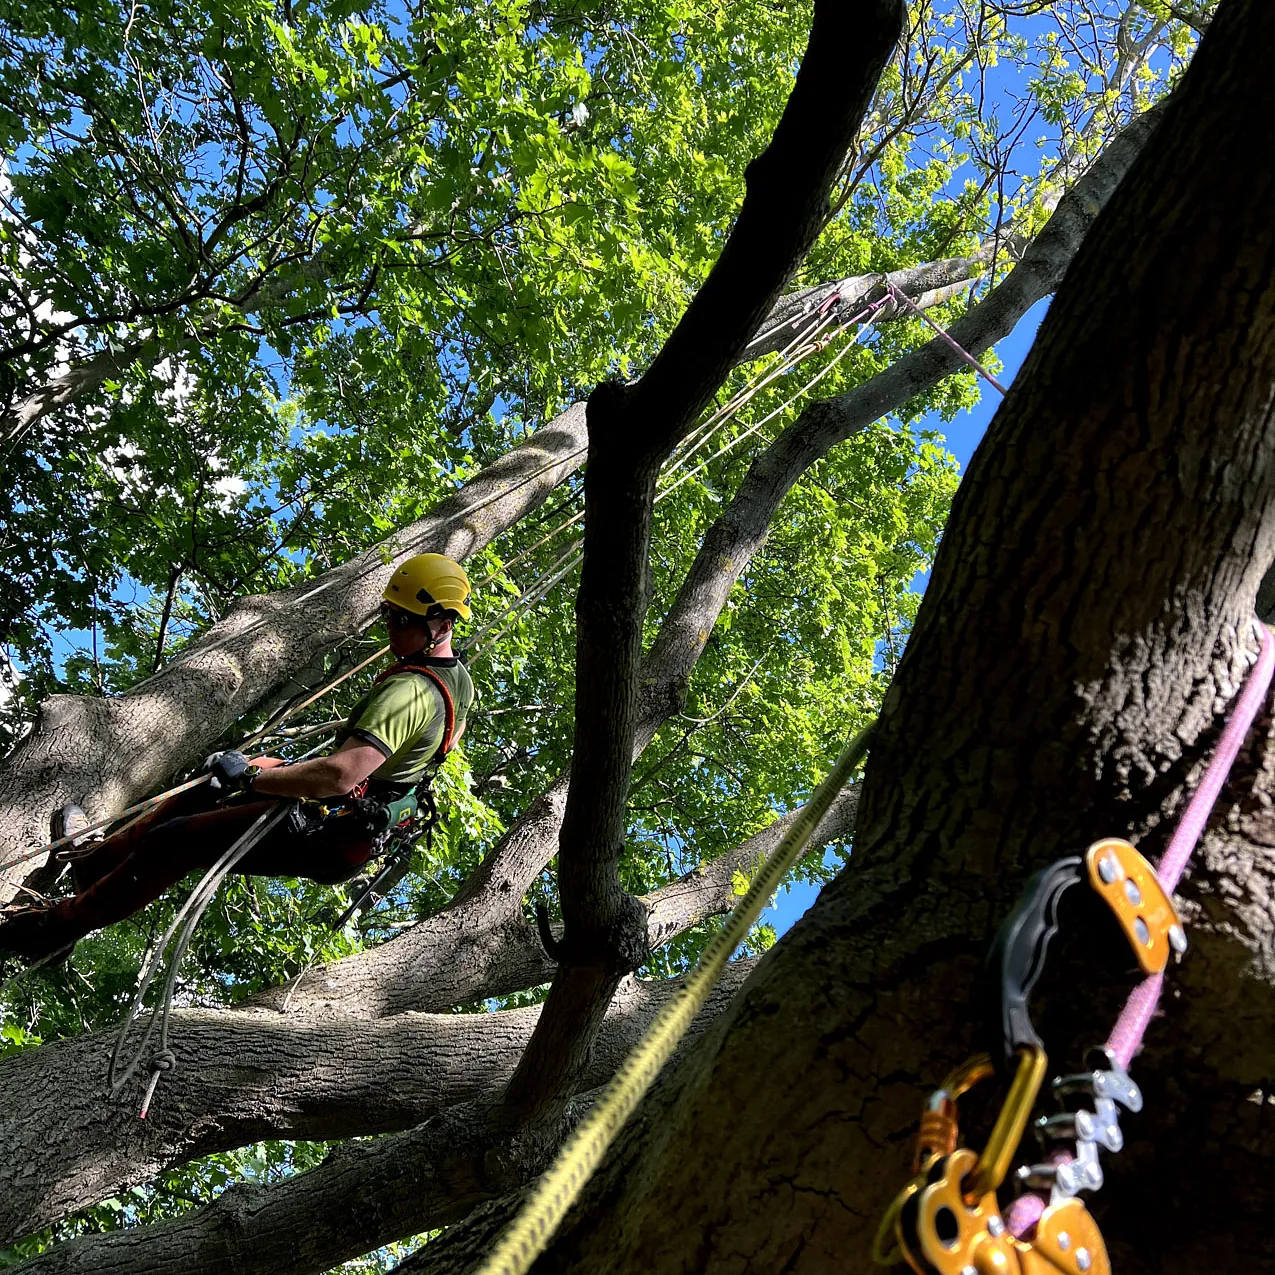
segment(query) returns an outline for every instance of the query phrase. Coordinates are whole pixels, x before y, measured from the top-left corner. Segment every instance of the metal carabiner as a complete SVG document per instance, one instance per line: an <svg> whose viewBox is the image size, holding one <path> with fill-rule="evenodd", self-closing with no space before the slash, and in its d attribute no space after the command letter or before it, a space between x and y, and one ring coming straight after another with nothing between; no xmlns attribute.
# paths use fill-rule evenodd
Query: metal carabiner
<svg viewBox="0 0 1275 1275"><path fill-rule="evenodd" d="M892 1267L905 1259L905 1242L899 1228L900 1217L908 1203L926 1184L928 1171L935 1161L955 1151L959 1141L957 1101L975 1085L994 1076L994 1070L989 1054L978 1054L954 1070L930 1096L922 1113L913 1162L913 1176L895 1197L885 1214L874 1238L871 1254L874 1264Z"/></svg>
<svg viewBox="0 0 1275 1275"><path fill-rule="evenodd" d="M903 1259L921 1275L934 1268L928 1250L945 1247L946 1239L936 1239L940 1231L946 1236L953 1218L977 1227L982 1212L981 1197L993 1194L1005 1179L1047 1070L1047 1059L1042 1049L1023 1049L1012 1084L982 1154L957 1147L956 1100L976 1084L995 1074L989 1056L978 1055L956 1070L928 1100L922 1119L914 1167L917 1171L888 1208L874 1240L872 1255L877 1264L892 1265ZM953 1193L961 1200L959 1210L948 1207L944 1198Z"/></svg>
<svg viewBox="0 0 1275 1275"><path fill-rule="evenodd" d="M873 1260L888 1265L903 1259L919 1275L1105 1275L1110 1264L1098 1227L1075 1193L1101 1182L1100 1170L1095 1173L1097 1145L1113 1150L1118 1144L1115 1101L1135 1110L1141 1097L1122 1072L1094 1071L1094 1085L1127 1083L1096 1111L1039 1120L1039 1133L1071 1136L1075 1125L1081 1157L1070 1167L1030 1166L1019 1179L1059 1177L1031 1243L1009 1236L995 1195L1008 1174L1045 1077L1047 1057L1029 1016L1028 999L1043 970L1050 942L1059 931L1058 908L1065 892L1086 880L1109 907L1145 973L1162 971L1171 953L1186 947L1181 924L1151 865L1126 840L1106 839L1090 846L1085 856L1067 856L1033 875L993 942L987 962L998 1054L978 1057L954 1073L931 1098L922 1119L912 1177L888 1209L873 1243ZM1011 1078L1006 1098L982 1153L960 1147L954 1100L988 1075L990 1067Z"/></svg>

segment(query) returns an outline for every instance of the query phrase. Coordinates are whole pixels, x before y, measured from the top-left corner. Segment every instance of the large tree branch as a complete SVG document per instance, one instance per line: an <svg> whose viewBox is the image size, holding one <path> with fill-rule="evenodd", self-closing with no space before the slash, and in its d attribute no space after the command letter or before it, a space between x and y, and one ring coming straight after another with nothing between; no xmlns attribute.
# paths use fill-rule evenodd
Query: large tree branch
<svg viewBox="0 0 1275 1275"><path fill-rule="evenodd" d="M106 1099L100 1073L114 1033L92 1033L0 1059L0 1090L25 1096L0 1121L0 1245L101 1199L129 1183L192 1158L270 1138L321 1139L371 1135L409 1128L461 1102L493 1097L511 1076L541 1012L538 1006L486 1015L400 1012L376 1017L385 1007L346 997L340 1009L312 1008L282 1016L268 1009L178 1011L172 1018L169 1039L180 1065L163 1080L145 1126L136 1121L136 1093ZM737 875L751 877L801 811L794 809L733 849L642 899L653 949L737 903ZM668 995L665 985L623 980L600 1028L582 1085L586 1088L606 1080ZM471 996L518 989L551 980L555 966L529 926L499 932L499 968L486 967L486 985ZM859 788L848 787L812 834L812 847L847 839L853 830ZM463 998L406 974L401 976L439 1010ZM454 932L437 938L460 967L471 959ZM749 961L731 966L730 987L736 987ZM373 986L397 983L381 967ZM25 1171L38 1157L40 1174Z"/></svg>
<svg viewBox="0 0 1275 1275"><path fill-rule="evenodd" d="M46 838L48 813L68 800L82 803L93 817L102 817L163 786L178 768L198 759L310 661L360 633L374 616L385 582L403 556L429 550L464 559L531 510L583 463L587 447L583 407L579 404L558 416L526 442L499 459L427 516L340 567L278 594L242 598L206 635L158 673L121 696L107 699L55 696L45 702L33 730L8 759L0 777L0 857L39 844Z"/></svg>
<svg viewBox="0 0 1275 1275"><path fill-rule="evenodd" d="M648 938L652 947L663 944L710 917L729 911L740 898L735 884L740 874L749 881L804 810L804 806L790 811L727 853L697 867L683 877L643 897L648 919ZM848 839L854 831L859 797L859 786L855 784L844 789L812 833L809 844L811 850Z"/></svg>
<svg viewBox="0 0 1275 1275"><path fill-rule="evenodd" d="M866 1247L888 1198L908 1176L908 1145L925 1088L973 1046L969 1004L987 937L1034 869L1103 835L1130 835L1154 856L1222 721L1255 643L1249 613L1275 538L1275 172L1252 163L1233 122L1275 110L1275 86L1261 62L1275 35L1275 12L1261 0L1224 1L1159 129L1087 239L963 483L908 650L886 700L864 787L853 863L773 952L665 1092L639 1116L569 1228L541 1261L543 1271L685 1271L689 1236L711 1236L714 1271L823 1271ZM1133 1074L1154 1100L1128 1127L1125 1154L1103 1158L1109 1176L1101 1198L1117 1270L1196 1272L1216 1251L1271 1260L1269 1155L1253 1078L1273 1049L1268 854L1252 862L1226 866L1201 900L1212 930L1205 960L1189 951ZM1066 1073L1109 1027L1129 980L1120 969L1105 973L1084 941L1046 1008L1054 1067ZM1246 811L1270 834L1250 766L1233 777L1241 809L1219 812L1218 828ZM1251 924L1266 932L1260 965L1243 931Z"/></svg>
<svg viewBox="0 0 1275 1275"><path fill-rule="evenodd" d="M382 1244L460 1219L480 1200L519 1184L543 1167L566 1126L558 1123L547 1137L509 1140L486 1121L491 1098L511 1073L540 1011L535 1007L492 1015L404 1015L377 1026L345 1018L312 1018L288 1024L269 1014L185 1012L174 1019L184 1063L162 1086L151 1118L140 1128L131 1104L109 1107L88 1082L86 1062L98 1062L106 1041L92 1036L31 1054L27 1067L44 1067L38 1056L60 1054L62 1064L44 1107L28 1114L14 1134L27 1147L64 1135L55 1110L64 1103L80 1122L54 1151L61 1172L75 1175L57 1194L47 1190L54 1177L24 1173L30 1161L12 1152L5 1157L3 1215L8 1238L24 1233L137 1178L139 1169L155 1170L195 1152L235 1146L258 1137L336 1137L417 1127L368 1143L342 1145L316 1170L271 1187L234 1187L205 1209L168 1223L65 1243L21 1267L26 1272L236 1272L240 1275L320 1272ZM581 1083L583 1095L608 1079L678 984L625 980L610 1008ZM734 963L691 1029L696 1038L721 1013L755 962ZM23 1055L3 1067L12 1073ZM123 1145L109 1146L111 1131Z"/></svg>
<svg viewBox="0 0 1275 1275"><path fill-rule="evenodd" d="M655 481L664 458L690 427L740 356L826 221L830 186L870 102L878 77L904 26L901 0L816 0L810 39L789 100L767 150L748 167L746 199L720 257L646 374L634 386L603 385L589 402L590 463L585 480L586 509L583 564L577 604L576 698L571 777L559 846L559 890L566 933L545 1012L508 1091L508 1108L524 1121L554 1110L572 1091L597 1022L618 976L640 964L645 954L646 917L619 882L636 715L642 622L649 602L647 574Z"/></svg>
<svg viewBox="0 0 1275 1275"><path fill-rule="evenodd" d="M536 939L522 918L520 901L529 883L554 855L566 794L566 778L561 777L528 807L458 895L453 906L376 950L335 963L297 993L297 1004L359 1005L365 1012L388 1013L408 1009L433 1008L526 985L503 980L533 975L535 968L509 956L514 951L533 953ZM644 661L640 675L641 700L634 733L633 757L643 751L663 723L683 705L692 672L735 583L763 544L777 505L805 471L833 443L895 410L965 365L937 338L834 401L833 427L821 434L823 404L802 415L755 463L726 510L711 527ZM1094 217L1100 212L1152 132L1161 107L1132 123L1108 148L1076 187L1062 197L1052 218L1025 253L1019 266L954 327L975 348L983 349L1059 283ZM950 268L937 262L930 283ZM463 962L449 956L456 949L466 953ZM455 999L421 1001L437 993ZM282 992L267 993L271 1002L282 999ZM820 304L836 289L831 283Z"/></svg>
<svg viewBox="0 0 1275 1275"><path fill-rule="evenodd" d="M958 354L938 336L847 393L813 403L756 460L725 511L708 530L648 657L648 666L661 672L659 679L643 675L643 693L649 709L643 723L660 724L656 709L672 687L684 686L733 587L765 539L779 503L811 465L833 447L965 367ZM951 337L968 350L982 351L1009 333L1032 305L1058 287L1086 233L1153 132L1162 110L1157 108L1134 121L1066 195L1010 274L951 327ZM638 734L639 746L644 746L651 736Z"/></svg>

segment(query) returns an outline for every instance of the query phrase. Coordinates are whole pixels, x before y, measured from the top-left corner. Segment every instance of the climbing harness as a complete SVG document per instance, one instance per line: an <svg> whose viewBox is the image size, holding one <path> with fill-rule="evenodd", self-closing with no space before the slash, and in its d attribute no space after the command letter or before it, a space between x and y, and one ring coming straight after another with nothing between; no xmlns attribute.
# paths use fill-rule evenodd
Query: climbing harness
<svg viewBox="0 0 1275 1275"><path fill-rule="evenodd" d="M627 1120L679 1043L706 1000L733 951L744 938L787 872L803 853L818 824L866 754L874 727L870 725L852 739L758 872L747 891L670 1000L660 1012L525 1201L519 1213L478 1270L478 1275L524 1275L545 1246Z"/></svg>
<svg viewBox="0 0 1275 1275"><path fill-rule="evenodd" d="M444 711L444 731L439 745L432 759L434 765L440 765L452 749L456 718L454 702L446 684L434 668L428 665L413 663L408 660L397 662L377 676L373 685L378 685L390 678L405 673L413 673L424 677L439 693Z"/></svg>
<svg viewBox="0 0 1275 1275"><path fill-rule="evenodd" d="M1109 1275L1111 1269L1102 1235L1079 1195L1103 1186L1100 1152L1116 1153L1124 1146L1119 1113L1141 1111L1144 1098L1127 1073L1157 1006L1170 957L1186 951L1186 935L1171 898L1243 742L1268 693L1275 668L1275 637L1261 624L1259 656L1217 744L1203 780L1191 798L1156 869L1127 841L1110 837L1091 844L1084 856L1065 857L1034 875L992 945L987 964L998 1054L978 1056L951 1075L927 1102L921 1123L912 1177L887 1210L873 1244L873 1259L884 1266L903 1260L919 1275ZM1042 971L1050 941L1059 931L1058 910L1063 896L1076 885L1087 885L1128 943L1145 978L1130 994L1106 1045L1090 1053L1084 1072L1055 1077L1050 1088L1064 1108L1034 1121L1034 1133L1050 1151L1043 1162L1021 1165L1013 1179L1020 1193L1003 1212L995 1194L1005 1181L1049 1068L1044 1048L1031 1020L1027 1001ZM956 1101L971 1088L997 1074L1013 1078L983 1152L960 1146Z"/></svg>

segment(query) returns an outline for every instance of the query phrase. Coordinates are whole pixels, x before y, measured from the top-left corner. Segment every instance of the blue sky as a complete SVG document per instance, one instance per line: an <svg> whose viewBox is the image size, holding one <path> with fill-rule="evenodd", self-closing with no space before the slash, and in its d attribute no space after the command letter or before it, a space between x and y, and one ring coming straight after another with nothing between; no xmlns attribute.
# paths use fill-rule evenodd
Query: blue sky
<svg viewBox="0 0 1275 1275"><path fill-rule="evenodd" d="M957 459L964 473L1000 402L1000 394L982 381L984 393L977 407L944 424L936 419L925 422L926 426L943 432L949 449ZM995 347L1004 369L998 378L1005 385L1012 383L1032 344L1049 302L1048 298L1039 302L1029 310L1012 333ZM811 883L798 882L781 888L777 895L775 904L763 914L762 920L774 927L779 934L786 932L814 901L819 888ZM923 591L926 578L917 581L918 590Z"/></svg>

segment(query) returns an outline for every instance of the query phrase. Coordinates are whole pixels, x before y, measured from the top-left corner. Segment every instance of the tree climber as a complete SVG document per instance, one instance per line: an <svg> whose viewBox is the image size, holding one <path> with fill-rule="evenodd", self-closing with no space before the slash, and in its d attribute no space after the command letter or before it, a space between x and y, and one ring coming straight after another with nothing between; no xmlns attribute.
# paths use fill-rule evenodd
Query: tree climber
<svg viewBox="0 0 1275 1275"><path fill-rule="evenodd" d="M134 914L191 871L209 867L279 799L296 799L295 808L234 867L241 874L305 877L326 885L345 882L379 852L386 836L376 833L368 812L421 793L422 805L432 810L427 784L432 769L460 739L476 693L467 671L451 648L454 623L470 618L468 578L459 564L440 554L422 554L404 561L386 585L381 608L396 661L354 707L331 754L290 764L274 757L249 758L236 751L214 754L205 764L213 781L175 797L74 860L72 879L76 894L50 903L10 909L0 921L0 949L32 961L69 951L81 936ZM68 836L89 823L79 806L65 806L54 819Z"/></svg>

